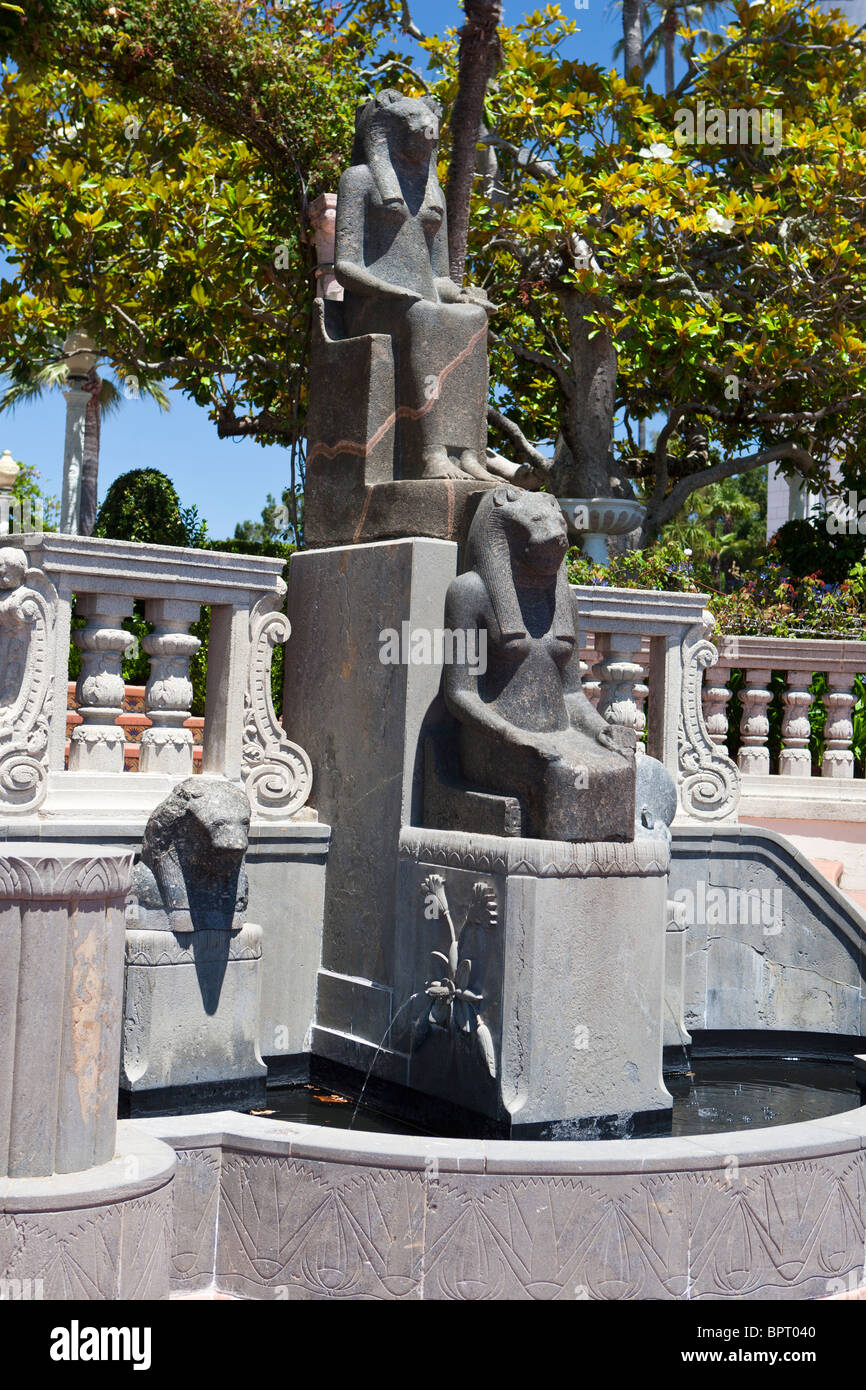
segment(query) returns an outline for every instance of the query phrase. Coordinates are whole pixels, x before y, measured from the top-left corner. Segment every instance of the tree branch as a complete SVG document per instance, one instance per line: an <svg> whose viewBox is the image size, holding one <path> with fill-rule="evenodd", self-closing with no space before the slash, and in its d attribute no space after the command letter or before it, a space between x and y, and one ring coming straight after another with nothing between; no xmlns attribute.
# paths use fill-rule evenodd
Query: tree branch
<svg viewBox="0 0 866 1390"><path fill-rule="evenodd" d="M771 446L755 454L728 459L701 472L679 480L658 506L652 506L652 516L647 518L656 529L674 517L691 494L712 484L741 473L751 471L765 464L787 457L797 464L802 472L808 474L813 470L813 460L808 451L800 446L790 442Z"/></svg>
<svg viewBox="0 0 866 1390"><path fill-rule="evenodd" d="M549 476L552 460L546 457L528 441L519 426L513 420L499 412L494 406L487 404L487 421L506 438L514 451L522 461L541 471L545 476Z"/></svg>

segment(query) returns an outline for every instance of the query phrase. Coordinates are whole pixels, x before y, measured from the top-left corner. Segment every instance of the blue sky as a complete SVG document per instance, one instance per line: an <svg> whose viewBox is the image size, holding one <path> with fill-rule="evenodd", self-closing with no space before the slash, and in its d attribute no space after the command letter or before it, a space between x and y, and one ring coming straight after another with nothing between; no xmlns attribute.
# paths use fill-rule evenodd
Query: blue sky
<svg viewBox="0 0 866 1390"><path fill-rule="evenodd" d="M196 503L213 539L231 536L238 521L258 518L268 493L279 497L288 480L288 453L280 447L262 448L246 440L220 440L205 411L176 392L171 392L172 408L166 415L147 399L125 401L121 410L104 420L101 445L100 499L115 477L135 467L157 467L172 478L184 505ZM8 448L14 457L38 468L43 492L59 495L61 486L65 404L60 391L50 391L37 400L0 415L0 452ZM611 65L613 47L620 35L621 13L612 0L589 0L586 10L564 0L563 12L574 15L582 30L574 41L574 55L586 61ZM423 32L440 32L462 22L462 10L455 0L415 0L411 7L414 19ZM505 4L505 23L511 23L539 7ZM5 265L0 255L0 274Z"/></svg>

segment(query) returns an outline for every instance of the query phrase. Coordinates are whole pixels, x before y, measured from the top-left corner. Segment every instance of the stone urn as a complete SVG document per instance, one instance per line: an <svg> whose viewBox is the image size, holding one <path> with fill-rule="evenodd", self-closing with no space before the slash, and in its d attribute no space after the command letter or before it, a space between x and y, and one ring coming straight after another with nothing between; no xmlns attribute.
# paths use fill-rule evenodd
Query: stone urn
<svg viewBox="0 0 866 1390"><path fill-rule="evenodd" d="M606 565L609 559L606 536L625 535L636 529L641 524L646 512L646 507L634 499L596 498L558 498L559 504L567 520L570 539L578 543L583 551L598 564Z"/></svg>

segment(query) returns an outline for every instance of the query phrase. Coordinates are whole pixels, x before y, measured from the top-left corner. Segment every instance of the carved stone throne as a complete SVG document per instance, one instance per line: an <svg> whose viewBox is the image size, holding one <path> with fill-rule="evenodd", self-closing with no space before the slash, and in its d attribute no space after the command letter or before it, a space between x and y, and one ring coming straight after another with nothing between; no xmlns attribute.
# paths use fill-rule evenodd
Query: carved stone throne
<svg viewBox="0 0 866 1390"><path fill-rule="evenodd" d="M306 537L309 548L395 538L412 534L463 542L480 496L492 485L475 479L406 479L401 476L399 419L396 401L394 349L389 334L347 335L342 301L316 298L313 311L306 486ZM483 459L486 447L486 422L481 422L477 449Z"/></svg>

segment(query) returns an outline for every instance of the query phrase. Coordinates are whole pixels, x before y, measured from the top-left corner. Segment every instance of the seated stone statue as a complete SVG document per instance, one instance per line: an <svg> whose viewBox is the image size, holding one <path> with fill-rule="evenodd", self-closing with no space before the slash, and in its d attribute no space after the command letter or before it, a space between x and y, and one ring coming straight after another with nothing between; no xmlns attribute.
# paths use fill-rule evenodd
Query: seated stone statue
<svg viewBox="0 0 866 1390"><path fill-rule="evenodd" d="M390 337L394 358L396 421L395 478L472 478L494 481L484 467L488 386L487 349L487 302L480 292L460 287L450 279L444 194L438 182L436 160L441 109L431 98L412 99L387 89L359 111L351 166L341 178L337 203L335 272L345 291L343 318L347 336L382 334Z"/></svg>
<svg viewBox="0 0 866 1390"><path fill-rule="evenodd" d="M576 610L565 569L566 521L554 496L501 485L482 497L469 532L465 570L449 585L444 625L453 631L478 629L486 641L486 669L457 663L445 666L442 695L458 725L461 773L474 788L519 798L523 812L522 834L535 838L572 841L633 840L635 832L635 733L606 722L583 693L579 669Z"/></svg>

